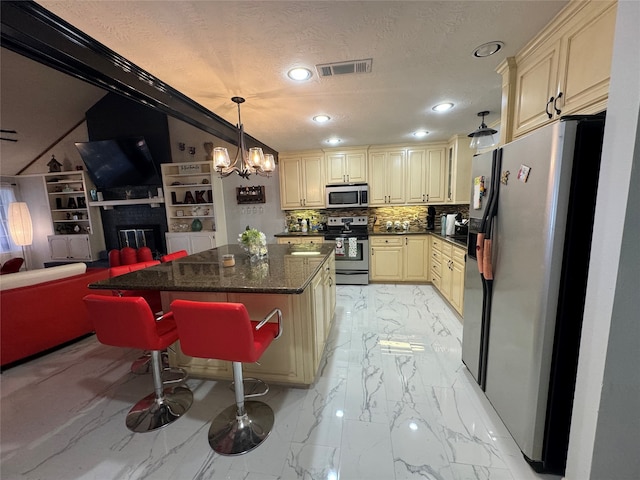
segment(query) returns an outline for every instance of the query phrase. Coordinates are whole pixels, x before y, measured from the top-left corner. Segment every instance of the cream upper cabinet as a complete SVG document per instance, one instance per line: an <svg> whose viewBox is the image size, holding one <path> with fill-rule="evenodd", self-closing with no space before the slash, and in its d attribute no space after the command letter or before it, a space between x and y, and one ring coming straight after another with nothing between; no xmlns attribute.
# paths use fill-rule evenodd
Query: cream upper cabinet
<svg viewBox="0 0 640 480"><path fill-rule="evenodd" d="M365 183L368 181L367 174L367 151L361 149L350 151L325 151L326 176L327 184L356 183Z"/></svg>
<svg viewBox="0 0 640 480"><path fill-rule="evenodd" d="M607 102L616 14L616 2L606 1L572 2L531 42L516 57L515 89L512 106L503 111L503 115L513 115L513 138L570 114L592 114L605 110ZM507 68L501 74L508 75ZM508 124L503 117L502 125Z"/></svg>
<svg viewBox="0 0 640 480"><path fill-rule="evenodd" d="M407 192L407 203L412 204L416 204L432 202L445 202L445 156L446 146L440 147L409 148L407 151L407 174L406 178Z"/></svg>
<svg viewBox="0 0 640 480"><path fill-rule="evenodd" d="M567 32L562 39L562 55L558 73L559 77L558 91L563 93L556 105L561 109L563 115L578 113L597 113L605 109L608 95L616 16L616 2L591 2L571 20L568 26Z"/></svg>
<svg viewBox="0 0 640 480"><path fill-rule="evenodd" d="M405 179L406 157L406 149L392 149L388 150L382 150L370 151L369 156L369 206L380 206L392 204L403 204L406 202L405 195Z"/></svg>
<svg viewBox="0 0 640 480"><path fill-rule="evenodd" d="M470 203L471 181L471 167L474 151L469 147L470 141L466 135L458 135L451 138L447 147L446 156L446 202L460 204L460 203Z"/></svg>
<svg viewBox="0 0 640 480"><path fill-rule="evenodd" d="M279 158L279 170L281 205L281 209L297 209L313 207L324 207L325 203L324 198L325 185L324 178L324 157L323 153L313 154L307 153L301 156Z"/></svg>

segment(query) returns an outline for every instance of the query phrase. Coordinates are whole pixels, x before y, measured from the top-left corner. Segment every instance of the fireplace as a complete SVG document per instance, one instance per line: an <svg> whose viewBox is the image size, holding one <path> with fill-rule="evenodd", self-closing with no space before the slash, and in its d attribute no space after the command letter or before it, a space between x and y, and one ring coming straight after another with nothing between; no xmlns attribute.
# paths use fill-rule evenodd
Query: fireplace
<svg viewBox="0 0 640 480"><path fill-rule="evenodd" d="M151 208L147 205L121 205L109 210L101 210L101 214L104 233L106 250L119 249L128 245L134 248L145 245L151 249L155 259L166 253L166 246L164 234L167 230L167 222L164 208Z"/></svg>
<svg viewBox="0 0 640 480"><path fill-rule="evenodd" d="M119 244L119 248L127 247L138 248L146 246L149 247L155 256L162 251L162 236L159 226L155 225L116 225Z"/></svg>

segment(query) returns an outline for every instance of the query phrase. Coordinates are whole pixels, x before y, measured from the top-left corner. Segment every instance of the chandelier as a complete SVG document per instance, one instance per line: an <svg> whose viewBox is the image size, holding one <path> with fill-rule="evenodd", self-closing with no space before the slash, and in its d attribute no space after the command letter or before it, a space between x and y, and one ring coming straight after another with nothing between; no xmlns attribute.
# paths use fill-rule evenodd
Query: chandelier
<svg viewBox="0 0 640 480"><path fill-rule="evenodd" d="M264 154L261 148L257 147L245 148L244 128L241 121L240 108L240 104L245 102L245 99L241 97L232 97L231 100L237 104L238 114L238 149L233 163L231 163L227 148L221 147L215 147L213 150L213 157L214 167L221 177L226 177L235 172L241 177L248 179L252 173L266 177L270 177L275 167L274 155L270 154Z"/></svg>

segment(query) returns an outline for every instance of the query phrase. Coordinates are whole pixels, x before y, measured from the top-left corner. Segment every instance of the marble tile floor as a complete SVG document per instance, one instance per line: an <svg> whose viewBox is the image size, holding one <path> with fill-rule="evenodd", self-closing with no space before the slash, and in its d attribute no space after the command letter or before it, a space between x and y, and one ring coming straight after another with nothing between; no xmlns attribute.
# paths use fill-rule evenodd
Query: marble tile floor
<svg viewBox="0 0 640 480"><path fill-rule="evenodd" d="M275 410L276 424L270 437L254 451L238 457L226 457L213 453L206 440L210 420L234 400L227 383L191 378L186 382L194 393L194 404L184 418L156 432L135 434L126 429L124 419L131 405L152 390L152 377L129 374L129 365L140 352L101 345L94 336L44 357L5 371L0 377L0 477L5 480L139 479L318 480L430 479L437 480L558 480L557 476L535 474L522 458L519 449L460 361L462 325L431 286L379 285L337 287L337 309L317 381L310 389L273 386L264 400Z"/></svg>

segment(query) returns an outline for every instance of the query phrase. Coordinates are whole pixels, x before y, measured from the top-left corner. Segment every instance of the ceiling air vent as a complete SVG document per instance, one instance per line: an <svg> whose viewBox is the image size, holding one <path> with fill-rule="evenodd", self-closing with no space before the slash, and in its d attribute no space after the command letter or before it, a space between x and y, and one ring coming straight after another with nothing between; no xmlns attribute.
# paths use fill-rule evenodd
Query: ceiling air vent
<svg viewBox="0 0 640 480"><path fill-rule="evenodd" d="M338 75L366 73L371 73L372 59L355 60L344 62L339 62L315 65L320 77L328 77Z"/></svg>

